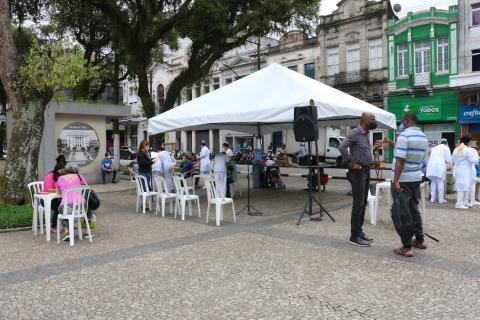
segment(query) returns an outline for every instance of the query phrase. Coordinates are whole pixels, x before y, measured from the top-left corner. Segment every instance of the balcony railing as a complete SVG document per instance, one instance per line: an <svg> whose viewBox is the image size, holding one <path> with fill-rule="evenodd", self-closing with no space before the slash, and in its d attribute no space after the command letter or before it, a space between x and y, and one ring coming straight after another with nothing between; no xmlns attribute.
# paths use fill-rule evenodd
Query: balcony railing
<svg viewBox="0 0 480 320"><path fill-rule="evenodd" d="M340 85L353 83L362 82L367 82L368 80L368 71L362 70L361 71L347 72L342 72L335 75L335 85Z"/></svg>
<svg viewBox="0 0 480 320"><path fill-rule="evenodd" d="M413 77L413 85L416 86L427 86L431 85L431 79L430 72L426 72L424 73L415 73Z"/></svg>

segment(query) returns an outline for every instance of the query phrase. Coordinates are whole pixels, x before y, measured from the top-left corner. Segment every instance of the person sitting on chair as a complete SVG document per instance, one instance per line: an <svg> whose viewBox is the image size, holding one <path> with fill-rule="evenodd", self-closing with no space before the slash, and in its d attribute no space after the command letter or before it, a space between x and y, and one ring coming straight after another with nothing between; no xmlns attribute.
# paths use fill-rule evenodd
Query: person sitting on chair
<svg viewBox="0 0 480 320"><path fill-rule="evenodd" d="M308 153L304 143L301 143L299 147L299 148L295 154L298 160L297 163L300 165L307 165L307 161L308 157L307 158Z"/></svg>
<svg viewBox="0 0 480 320"><path fill-rule="evenodd" d="M104 185L105 183L107 174L113 173L112 179L112 183L116 183L115 178L116 180L117 169L116 171L113 164L113 160L111 158L111 153L107 152L104 159L102 159L101 163L102 181Z"/></svg>
<svg viewBox="0 0 480 320"><path fill-rule="evenodd" d="M183 175L185 178L189 178L193 175L194 169L194 164L191 156L184 156L184 159L180 165L180 171Z"/></svg>
<svg viewBox="0 0 480 320"><path fill-rule="evenodd" d="M136 154L132 156L134 157L133 158L132 160L129 164L128 167L127 167L130 174L132 176L138 175L138 166Z"/></svg>

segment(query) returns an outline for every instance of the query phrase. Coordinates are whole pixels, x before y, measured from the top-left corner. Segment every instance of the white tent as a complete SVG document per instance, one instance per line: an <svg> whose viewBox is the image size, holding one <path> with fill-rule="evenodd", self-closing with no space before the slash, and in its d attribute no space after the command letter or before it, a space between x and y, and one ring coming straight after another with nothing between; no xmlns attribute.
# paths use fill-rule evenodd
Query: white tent
<svg viewBox="0 0 480 320"><path fill-rule="evenodd" d="M294 107L301 106L307 106L312 98L318 111L319 124L328 126L335 125L354 125L363 112L369 112L374 114L380 127L387 128L396 128L396 122L395 115L315 80L277 64L273 64L235 82L186 103L150 119L148 123L148 133L152 135L164 132L181 130L226 129L239 131L260 136L273 132L293 127Z"/></svg>

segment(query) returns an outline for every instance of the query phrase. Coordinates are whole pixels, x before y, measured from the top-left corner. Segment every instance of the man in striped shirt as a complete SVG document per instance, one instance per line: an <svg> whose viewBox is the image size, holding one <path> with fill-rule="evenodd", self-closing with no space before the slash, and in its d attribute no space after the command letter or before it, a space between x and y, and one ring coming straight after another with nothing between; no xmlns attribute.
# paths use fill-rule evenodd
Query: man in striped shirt
<svg viewBox="0 0 480 320"><path fill-rule="evenodd" d="M402 201L408 200L408 208L415 227L415 240L412 241L412 236L404 235L400 234L402 243L402 247L394 250L394 253L408 257L413 256L412 245L421 249L426 249L422 225L421 215L418 209L418 205L420 197L420 186L422 179L422 168L428 146L428 141L425 135L417 125L417 116L413 113L407 113L402 119L401 127L403 126L405 129L400 128L400 133L397 138L396 145L389 140L384 141L395 147L394 158L392 165L393 181L393 198L399 200L400 191L405 192L402 196Z"/></svg>

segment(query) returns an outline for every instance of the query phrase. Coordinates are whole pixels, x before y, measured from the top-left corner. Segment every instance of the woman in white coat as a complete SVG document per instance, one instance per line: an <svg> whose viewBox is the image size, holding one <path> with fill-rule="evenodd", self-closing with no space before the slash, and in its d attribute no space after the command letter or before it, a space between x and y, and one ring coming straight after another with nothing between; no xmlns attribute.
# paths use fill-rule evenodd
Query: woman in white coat
<svg viewBox="0 0 480 320"><path fill-rule="evenodd" d="M162 172L163 176L165 179L167 184L168 192L171 192L173 189L173 174L176 162L175 157L168 151L164 150L160 152L159 157L160 161L162 165Z"/></svg>
<svg viewBox="0 0 480 320"><path fill-rule="evenodd" d="M455 188L457 192L457 202L455 208L460 209L467 209L471 207L469 200L469 192L471 189L472 183L476 180L476 175L473 170L474 165L479 162L478 154L475 149L469 147L471 139L468 135L461 138L461 144L453 151L453 161L455 165L453 173L455 180Z"/></svg>
<svg viewBox="0 0 480 320"><path fill-rule="evenodd" d="M447 164L452 164L452 159L448 145L447 139L441 139L441 144L431 149L430 156L427 165L426 175L429 180L430 178L431 184L430 186L431 196L430 200L433 204L437 199L436 195L438 194L438 203L446 203L445 196L445 182L446 178Z"/></svg>

